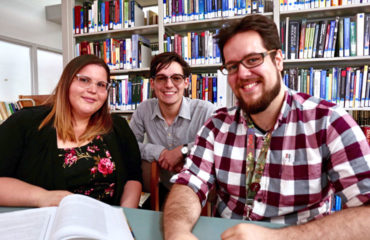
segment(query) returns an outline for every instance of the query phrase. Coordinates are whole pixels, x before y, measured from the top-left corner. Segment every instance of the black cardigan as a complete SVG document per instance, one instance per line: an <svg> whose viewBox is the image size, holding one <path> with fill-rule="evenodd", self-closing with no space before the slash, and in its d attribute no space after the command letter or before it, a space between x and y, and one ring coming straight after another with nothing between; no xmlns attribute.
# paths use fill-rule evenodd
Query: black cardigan
<svg viewBox="0 0 370 240"><path fill-rule="evenodd" d="M4 122L0 126L0 177L13 177L44 188L48 190L65 190L66 188L62 165L59 160L57 150L57 142L56 131L51 122L40 130L38 130L38 126L50 111L50 108L42 106L43 107L36 107L26 108L13 114ZM129 180L136 180L142 182L141 162L140 153L136 138L127 124L126 120L117 115L112 115L113 123L113 130L103 137L116 164L117 176L117 180L113 204L119 205L125 183Z"/></svg>

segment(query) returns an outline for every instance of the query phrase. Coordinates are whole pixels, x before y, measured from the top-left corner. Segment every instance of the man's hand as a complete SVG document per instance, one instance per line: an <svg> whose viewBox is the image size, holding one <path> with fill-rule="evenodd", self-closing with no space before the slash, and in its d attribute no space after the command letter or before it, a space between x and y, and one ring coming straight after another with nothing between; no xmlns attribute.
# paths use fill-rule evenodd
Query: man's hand
<svg viewBox="0 0 370 240"><path fill-rule="evenodd" d="M274 239L276 240L280 239L279 236L278 231L273 229L267 228L252 224L244 223L242 223L228 229L224 232L221 235L221 239L224 240L246 240L257 239L262 240L266 239L270 240Z"/></svg>
<svg viewBox="0 0 370 240"><path fill-rule="evenodd" d="M61 200L66 196L72 194L71 192L63 190L59 190L47 191L48 190L42 192L42 194L38 196L38 207L45 207L54 206L58 206Z"/></svg>
<svg viewBox="0 0 370 240"><path fill-rule="evenodd" d="M183 157L181 151L182 145L179 146L171 150L164 149L161 153L158 159L158 162L161 167L166 170L171 171L176 171L176 172L180 171L184 163L183 161Z"/></svg>

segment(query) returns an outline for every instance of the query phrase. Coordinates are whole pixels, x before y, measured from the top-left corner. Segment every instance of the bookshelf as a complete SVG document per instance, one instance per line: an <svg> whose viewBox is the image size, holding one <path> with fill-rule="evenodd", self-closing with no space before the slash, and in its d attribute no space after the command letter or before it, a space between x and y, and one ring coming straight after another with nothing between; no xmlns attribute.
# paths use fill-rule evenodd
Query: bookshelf
<svg viewBox="0 0 370 240"><path fill-rule="evenodd" d="M78 42L99 40L107 38L122 38L129 37L133 34L141 34L146 36L153 42L158 43L158 53L164 52L164 35L178 33L182 34L191 31L195 31L214 30L221 27L231 21L244 17L239 15L226 17L217 17L200 20L190 20L178 22L165 22L164 4L162 0L140 1L136 1L144 7L158 5L158 24L145 26L141 26L101 32L76 34L73 33L73 8L76 3L82 4L83 0L62 0L62 10L63 22L62 26L63 34L63 56L65 64L75 56L74 47ZM337 16L342 17L354 17L358 12L370 13L370 3L351 4L342 6L336 6L291 10L280 9L280 0L272 0L272 6L267 10L263 14L272 18L280 29L280 22L284 21L288 18L291 20L300 20L305 18L309 21L333 18ZM305 68L312 67L316 68L343 67L359 67L370 63L370 56L353 56L349 57L340 57L322 58L300 59L284 59L284 69L295 68ZM216 73L220 63L213 64L190 64L193 73ZM118 75L123 74L148 76L149 72L149 68L145 68L112 70L112 75ZM350 111L355 110L366 111L370 110L370 107L364 108L345 108ZM126 114L130 114L134 110L126 110L124 111L117 111ZM232 105L232 97L228 96L228 105ZM230 88L227 95L231 95Z"/></svg>

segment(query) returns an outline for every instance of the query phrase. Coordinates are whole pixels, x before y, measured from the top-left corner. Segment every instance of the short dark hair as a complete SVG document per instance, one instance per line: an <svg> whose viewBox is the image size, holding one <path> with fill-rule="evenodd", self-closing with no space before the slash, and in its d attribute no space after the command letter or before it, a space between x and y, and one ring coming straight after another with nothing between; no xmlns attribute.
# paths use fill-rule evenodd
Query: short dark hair
<svg viewBox="0 0 370 240"><path fill-rule="evenodd" d="M228 40L237 34L248 31L255 31L261 36L264 46L268 50L277 49L281 49L281 45L278 31L276 25L273 20L268 17L258 14L251 14L239 20L232 22L231 24L220 29L216 37L220 51L222 62L225 63L223 49ZM276 55L271 54L272 59Z"/></svg>
<svg viewBox="0 0 370 240"><path fill-rule="evenodd" d="M180 56L177 53L173 52L165 52L160 54L159 54L154 57L151 62L150 71L150 77L152 77L152 78L160 71L164 68L171 64L172 62L176 62L180 64L182 68L184 76L188 77L190 73L190 67L186 61Z"/></svg>

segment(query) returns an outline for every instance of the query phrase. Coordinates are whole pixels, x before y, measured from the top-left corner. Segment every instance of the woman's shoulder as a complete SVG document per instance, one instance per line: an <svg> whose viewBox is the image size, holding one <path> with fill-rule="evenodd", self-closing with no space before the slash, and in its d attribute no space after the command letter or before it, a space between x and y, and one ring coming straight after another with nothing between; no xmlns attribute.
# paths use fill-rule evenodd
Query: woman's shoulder
<svg viewBox="0 0 370 240"><path fill-rule="evenodd" d="M51 107L42 105L44 106L25 107L11 115L11 118L21 120L21 119L25 119L28 121L43 119L44 119L51 110Z"/></svg>

